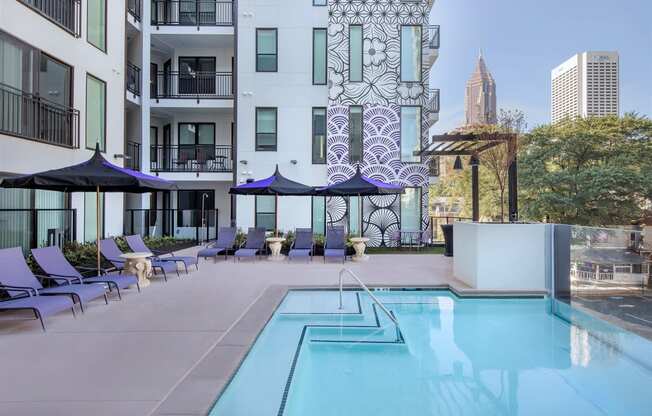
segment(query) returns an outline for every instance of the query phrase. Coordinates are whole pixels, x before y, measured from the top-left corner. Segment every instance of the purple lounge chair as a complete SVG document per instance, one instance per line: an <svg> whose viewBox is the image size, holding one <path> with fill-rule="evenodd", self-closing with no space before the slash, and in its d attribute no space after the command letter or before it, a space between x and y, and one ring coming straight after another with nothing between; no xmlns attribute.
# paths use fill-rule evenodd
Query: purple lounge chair
<svg viewBox="0 0 652 416"><path fill-rule="evenodd" d="M31 310L35 315L36 319L40 320L43 331L46 331L44 318L70 308L75 317L74 303L70 298L63 296L41 296L35 291L28 289L16 289L11 290L10 299L2 301L0 301L0 311L21 310Z"/></svg>
<svg viewBox="0 0 652 416"><path fill-rule="evenodd" d="M244 244L234 254L234 262L236 258L239 260L243 257L252 257L255 259L258 254L264 249L265 243L265 234L266 230L263 228L250 228L248 231L247 238Z"/></svg>
<svg viewBox="0 0 652 416"><path fill-rule="evenodd" d="M59 247L53 246L43 248L33 249L31 251L34 258L42 270L50 277L64 277L76 279L83 283L101 283L106 285L110 292L115 288L119 299L121 299L120 289L124 289L135 284L140 293L140 288L137 276L117 274L106 274L90 276L85 277L74 267L69 262L65 257ZM78 269L96 273L96 268L89 268L81 267Z"/></svg>
<svg viewBox="0 0 652 416"><path fill-rule="evenodd" d="M195 265L198 271L198 258L191 256L175 256L174 253L169 253L170 255L166 257L161 256L165 253L148 248L145 244L141 236L137 234L138 235L125 236L128 246L135 252L149 252L154 254L151 258L152 261L183 263L187 275L188 273L188 265Z"/></svg>
<svg viewBox="0 0 652 416"><path fill-rule="evenodd" d="M124 267L125 260L119 256L123 254L114 240L109 238L100 241L100 250L102 255L121 273ZM174 262L162 262L155 260L151 261L154 273L161 272L163 275L165 281L167 281L167 272L176 272L178 276L179 274L176 263Z"/></svg>
<svg viewBox="0 0 652 416"><path fill-rule="evenodd" d="M223 227L220 228L217 241L208 245L197 253L197 260L200 257L206 258L210 257L214 257L215 262L217 261L217 257L220 253L224 253L225 260L227 259L228 251L232 249L235 243L237 231L235 227Z"/></svg>
<svg viewBox="0 0 652 416"><path fill-rule="evenodd" d="M344 264L346 257L346 245L344 227L334 227L329 229L327 235L324 250L324 261L325 263L327 258L341 258Z"/></svg>
<svg viewBox="0 0 652 416"><path fill-rule="evenodd" d="M0 263L3 267L0 271L0 288L8 291L11 297L19 294L14 292L14 289L31 291L34 295L53 296L67 296L75 303L79 303L82 312L84 312L84 304L90 301L103 296L106 304L108 304L108 299L104 285L100 284L80 284L79 279L75 279L66 277L57 277L37 276L42 280L47 280L57 282L59 286L44 288L41 283L29 268L23 256L20 247L0 249Z"/></svg>
<svg viewBox="0 0 652 416"><path fill-rule="evenodd" d="M288 260L295 258L306 258L312 261L314 249L313 234L313 230L310 228L297 228L295 232L295 239L291 247L290 251L288 255Z"/></svg>

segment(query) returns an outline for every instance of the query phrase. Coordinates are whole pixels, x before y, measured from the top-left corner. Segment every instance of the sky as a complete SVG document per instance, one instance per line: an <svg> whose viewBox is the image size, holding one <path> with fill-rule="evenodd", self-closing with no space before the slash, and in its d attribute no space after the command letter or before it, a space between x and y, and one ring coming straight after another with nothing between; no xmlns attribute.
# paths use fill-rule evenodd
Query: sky
<svg viewBox="0 0 652 416"><path fill-rule="evenodd" d="M435 0L430 19L431 23L441 25L441 45L438 59L431 72L430 87L441 89L441 106L439 122L433 127L433 134L446 132L460 126L464 119L464 98L465 84L474 69L481 48L488 67L496 82L498 108L524 110L529 129L550 122L550 71L576 53L588 50L616 50L620 55L621 113L632 111L652 117L652 0Z"/></svg>

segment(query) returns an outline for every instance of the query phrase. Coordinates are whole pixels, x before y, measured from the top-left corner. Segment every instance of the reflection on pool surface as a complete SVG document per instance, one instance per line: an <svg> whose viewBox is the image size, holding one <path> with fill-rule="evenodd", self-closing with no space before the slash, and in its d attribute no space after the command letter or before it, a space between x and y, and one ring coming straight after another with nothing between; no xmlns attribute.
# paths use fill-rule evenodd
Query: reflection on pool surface
<svg viewBox="0 0 652 416"><path fill-rule="evenodd" d="M447 291L380 291L374 292L400 322L400 332L364 292L348 291L344 293L344 309L338 311L338 293L334 291L294 291L289 293L260 336L241 367L212 410L211 415L242 416L310 416L471 415L637 415L650 414L652 379L652 343L639 337L589 317L582 317L580 326L572 325L550 313L550 299L461 299Z"/></svg>

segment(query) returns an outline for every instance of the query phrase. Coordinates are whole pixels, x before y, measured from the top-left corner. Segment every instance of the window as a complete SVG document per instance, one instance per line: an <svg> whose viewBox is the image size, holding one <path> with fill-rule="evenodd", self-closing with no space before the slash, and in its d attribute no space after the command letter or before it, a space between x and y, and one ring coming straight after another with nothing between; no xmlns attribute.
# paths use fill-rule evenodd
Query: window
<svg viewBox="0 0 652 416"><path fill-rule="evenodd" d="M349 106L349 163L355 163L361 161L363 154L363 145L362 141L363 137L363 110L362 106Z"/></svg>
<svg viewBox="0 0 652 416"><path fill-rule="evenodd" d="M326 108L322 107L312 109L312 164L326 164Z"/></svg>
<svg viewBox="0 0 652 416"><path fill-rule="evenodd" d="M362 59L363 51L363 29L361 25L349 25L349 82L361 82L363 75L363 57Z"/></svg>
<svg viewBox="0 0 652 416"><path fill-rule="evenodd" d="M151 151L150 156L151 162L156 163L158 160L158 127L154 126L150 126L150 145Z"/></svg>
<svg viewBox="0 0 652 416"><path fill-rule="evenodd" d="M313 6L327 6L327 4L328 0L313 0Z"/></svg>
<svg viewBox="0 0 652 416"><path fill-rule="evenodd" d="M360 198L356 196L348 198L349 206L349 228L348 232L352 235L360 235Z"/></svg>
<svg viewBox="0 0 652 416"><path fill-rule="evenodd" d="M401 148L401 160L404 162L420 162L420 157L414 155L414 151L420 150L421 134L421 107L415 106L401 106L400 121L401 140L400 144Z"/></svg>
<svg viewBox="0 0 652 416"><path fill-rule="evenodd" d="M277 29L256 29L256 72L277 72L277 50L278 44L277 33Z"/></svg>
<svg viewBox="0 0 652 416"><path fill-rule="evenodd" d="M178 63L179 73L179 87L178 85L179 94L186 94L211 95L215 94L216 86L216 57L179 57Z"/></svg>
<svg viewBox="0 0 652 416"><path fill-rule="evenodd" d="M179 161L184 162L194 160L204 164L209 160L215 159L215 123L179 123L178 127L179 141Z"/></svg>
<svg viewBox="0 0 652 416"><path fill-rule="evenodd" d="M317 29L313 29L313 85L325 85L327 82L327 30L322 28Z"/></svg>
<svg viewBox="0 0 652 416"><path fill-rule="evenodd" d="M312 199L312 227L314 235L320 235L325 236L326 226L326 197L313 196Z"/></svg>
<svg viewBox="0 0 652 416"><path fill-rule="evenodd" d="M88 242L95 241L98 237L97 225L99 216L100 231L98 236L103 237L104 219L105 206L104 193L99 194L100 199L99 203L100 213L97 212L97 194L94 192L84 193L84 241Z"/></svg>
<svg viewBox="0 0 652 416"><path fill-rule="evenodd" d="M401 44L400 61L401 82L416 82L421 81L421 69L422 33L421 35L422 27L420 26L401 26Z"/></svg>
<svg viewBox="0 0 652 416"><path fill-rule="evenodd" d="M417 231L421 229L421 187L406 187L404 192L401 196L401 202L400 213L401 217L400 222L400 226L401 230L412 231Z"/></svg>
<svg viewBox="0 0 652 416"><path fill-rule="evenodd" d="M256 151L277 151L277 108L256 108Z"/></svg>
<svg viewBox="0 0 652 416"><path fill-rule="evenodd" d="M181 190L177 192L177 227L202 227L202 217L206 218L207 222L211 224L211 216L208 211L214 210L215 204L215 192L212 190ZM195 238L197 230L192 230L191 233L184 236L186 238ZM176 233L181 233L188 232L189 230L178 229Z"/></svg>
<svg viewBox="0 0 652 416"><path fill-rule="evenodd" d="M276 227L276 200L275 196L269 195L255 196L255 227L265 228L268 231L273 231Z"/></svg>
<svg viewBox="0 0 652 416"><path fill-rule="evenodd" d="M86 92L86 147L94 150L96 143L99 143L101 151L105 151L106 117L106 84L101 80L87 73Z"/></svg>
<svg viewBox="0 0 652 416"><path fill-rule="evenodd" d="M102 51L106 52L106 0L88 0L87 5L87 41Z"/></svg>

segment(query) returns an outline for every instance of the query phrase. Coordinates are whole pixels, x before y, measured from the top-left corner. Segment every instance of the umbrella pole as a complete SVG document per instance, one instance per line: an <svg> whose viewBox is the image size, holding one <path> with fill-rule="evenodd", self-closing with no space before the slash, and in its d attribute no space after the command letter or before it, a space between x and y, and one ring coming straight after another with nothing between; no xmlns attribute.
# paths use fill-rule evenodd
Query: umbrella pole
<svg viewBox="0 0 652 416"><path fill-rule="evenodd" d="M275 237L278 237L278 194L275 194Z"/></svg>
<svg viewBox="0 0 652 416"><path fill-rule="evenodd" d="M359 237L362 237L362 227L363 223L362 204L362 198L360 194L358 195L359 201L359 208L358 206L359 212Z"/></svg>
<svg viewBox="0 0 652 416"><path fill-rule="evenodd" d="M100 262L100 189L99 184L96 188L96 243L97 251L96 255L97 265L97 269L98 277L101 273Z"/></svg>

